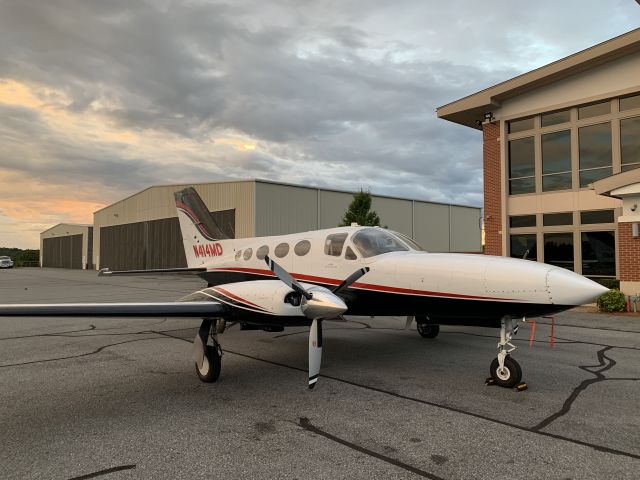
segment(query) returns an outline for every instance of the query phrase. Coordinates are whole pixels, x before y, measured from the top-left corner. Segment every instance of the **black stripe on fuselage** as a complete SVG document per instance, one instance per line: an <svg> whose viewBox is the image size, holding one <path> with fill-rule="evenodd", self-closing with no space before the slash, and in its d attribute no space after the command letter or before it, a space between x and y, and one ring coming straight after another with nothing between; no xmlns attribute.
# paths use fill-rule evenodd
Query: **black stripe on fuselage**
<svg viewBox="0 0 640 480"><path fill-rule="evenodd" d="M436 297L348 288L340 294L348 306L347 315L362 316L428 316L430 323L471 326L500 327L500 322L503 317L520 318L525 317L529 318L555 314L575 307L570 305L562 305L486 300ZM215 272L209 271L197 274L213 285L256 280L270 280L274 277L242 272ZM334 285L305 281L305 283L312 283L332 289ZM267 314L261 317L272 319L268 323L275 323L275 318ZM310 325L308 321L303 325Z"/></svg>

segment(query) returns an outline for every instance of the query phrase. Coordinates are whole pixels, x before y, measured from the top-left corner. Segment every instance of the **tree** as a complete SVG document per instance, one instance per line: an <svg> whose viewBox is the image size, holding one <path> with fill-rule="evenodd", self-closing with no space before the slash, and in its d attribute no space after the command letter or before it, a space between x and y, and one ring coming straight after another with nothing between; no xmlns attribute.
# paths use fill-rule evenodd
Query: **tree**
<svg viewBox="0 0 640 480"><path fill-rule="evenodd" d="M340 226L349 226L354 222L362 226L380 226L380 219L375 211L370 211L371 208L372 198L370 191L359 190L361 191L353 194L353 200L350 204L344 215Z"/></svg>

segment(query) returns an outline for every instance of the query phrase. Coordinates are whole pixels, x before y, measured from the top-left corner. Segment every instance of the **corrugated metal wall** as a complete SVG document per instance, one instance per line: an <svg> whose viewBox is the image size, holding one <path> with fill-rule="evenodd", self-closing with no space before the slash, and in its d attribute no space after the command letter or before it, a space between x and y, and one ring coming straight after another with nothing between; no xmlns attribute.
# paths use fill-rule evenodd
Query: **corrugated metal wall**
<svg viewBox="0 0 640 480"><path fill-rule="evenodd" d="M314 189L261 182L256 182L256 236L264 236L293 233L314 230L318 229L318 191Z"/></svg>
<svg viewBox="0 0 640 480"><path fill-rule="evenodd" d="M481 252L480 227L480 216L479 209L460 206L451 206L451 246L450 251L457 252Z"/></svg>
<svg viewBox="0 0 640 480"><path fill-rule="evenodd" d="M72 235L43 239L43 248L42 267L60 268L83 269L82 254L83 234Z"/></svg>
<svg viewBox="0 0 640 480"><path fill-rule="evenodd" d="M183 243L178 218L169 218L104 227L100 228L100 268L108 268L112 270L174 268L187 266ZM211 213L221 227L225 226L231 236L235 227L235 209Z"/></svg>
<svg viewBox="0 0 640 480"><path fill-rule="evenodd" d="M423 202L415 202L414 219L415 238L423 247L432 252L448 252L450 248L449 233L449 205L427 203ZM478 248L479 250L480 232L477 232L476 237L478 237ZM479 216L479 209L476 214Z"/></svg>
<svg viewBox="0 0 640 480"><path fill-rule="evenodd" d="M372 195L372 209L378 213L382 225L413 238L430 252L481 252L481 232L479 226L480 209L476 208L403 199ZM348 206L353 199L352 193L271 183L262 181L256 181L256 236L265 236L306 231L318 228L332 228L339 225Z"/></svg>

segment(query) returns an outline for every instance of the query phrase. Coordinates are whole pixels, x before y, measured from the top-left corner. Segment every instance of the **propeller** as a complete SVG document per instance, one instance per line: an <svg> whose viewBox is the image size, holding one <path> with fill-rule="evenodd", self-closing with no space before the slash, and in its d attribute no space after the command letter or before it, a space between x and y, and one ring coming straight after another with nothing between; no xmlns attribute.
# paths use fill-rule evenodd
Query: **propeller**
<svg viewBox="0 0 640 480"><path fill-rule="evenodd" d="M264 259L268 266L271 271L284 283L295 291L303 295L307 301L312 298L312 294L305 289L283 268L267 255Z"/></svg>
<svg viewBox="0 0 640 480"><path fill-rule="evenodd" d="M338 295L370 270L368 267L361 268L348 277L331 292L322 287L312 287L306 289L294 279L292 275L266 255L265 261L272 272L285 284L302 295L301 308L302 313L312 321L309 337L308 384L310 389L314 388L318 378L320 370L322 353L322 321L342 314L347 310L347 306Z"/></svg>

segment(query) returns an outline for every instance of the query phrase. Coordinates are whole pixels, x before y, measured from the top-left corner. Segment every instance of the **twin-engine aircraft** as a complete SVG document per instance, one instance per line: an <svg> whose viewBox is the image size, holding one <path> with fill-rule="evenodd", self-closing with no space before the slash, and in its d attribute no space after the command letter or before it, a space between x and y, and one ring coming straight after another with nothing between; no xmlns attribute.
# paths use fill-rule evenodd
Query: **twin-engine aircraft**
<svg viewBox="0 0 640 480"><path fill-rule="evenodd" d="M500 328L499 352L490 367L491 376L497 385L512 387L521 382L521 367L509 354L516 348L510 342L518 319L554 314L591 301L606 291L605 287L571 271L545 264L524 260L483 255L427 253L412 240L401 234L377 227L344 227L279 236L238 239L229 239L212 217L195 190L190 187L175 193L176 203L188 267L175 269L118 271L101 270L100 275L195 273L208 282L208 286L175 302L135 303L0 305L0 316L49 316L202 317L202 323L194 341L194 360L198 377L205 382L217 381L220 373L222 351L218 337L229 320L271 331L292 326L310 326L309 345L308 386L313 389L319 377L322 349L322 321L338 319L345 313L356 316L407 316L407 326L415 317L418 332L425 338L436 338L441 324L491 327Z"/></svg>

